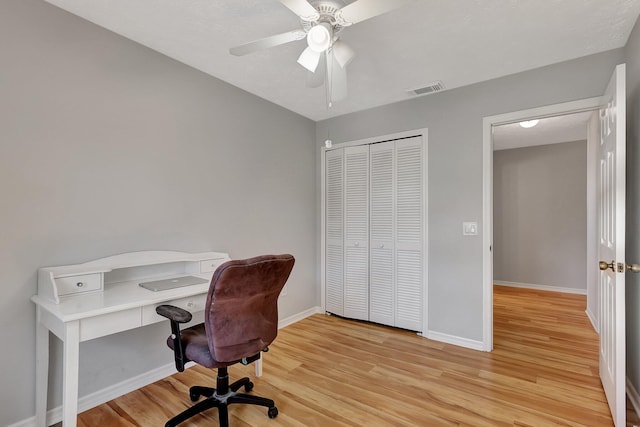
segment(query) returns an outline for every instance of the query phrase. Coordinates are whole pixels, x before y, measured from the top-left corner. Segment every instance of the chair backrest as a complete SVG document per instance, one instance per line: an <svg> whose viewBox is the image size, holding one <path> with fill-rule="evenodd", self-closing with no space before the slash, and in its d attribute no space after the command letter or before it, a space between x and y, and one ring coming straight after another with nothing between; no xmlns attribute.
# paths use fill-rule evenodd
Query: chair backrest
<svg viewBox="0 0 640 427"><path fill-rule="evenodd" d="M266 348L276 338L278 327L278 297L292 270L295 260L292 255L265 255L243 260L228 261L217 268L212 278L205 307L205 327L210 351L215 360L222 362L230 362L254 355Z"/></svg>

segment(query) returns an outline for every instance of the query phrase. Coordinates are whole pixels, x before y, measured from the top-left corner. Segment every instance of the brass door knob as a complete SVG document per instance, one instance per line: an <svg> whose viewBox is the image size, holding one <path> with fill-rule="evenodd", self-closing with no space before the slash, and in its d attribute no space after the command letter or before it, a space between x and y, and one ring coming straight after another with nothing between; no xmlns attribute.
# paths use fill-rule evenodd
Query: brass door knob
<svg viewBox="0 0 640 427"><path fill-rule="evenodd" d="M600 261L599 264L599 268L600 270L605 271L610 268L613 271L615 271L615 262L613 259L610 264L604 261Z"/></svg>
<svg viewBox="0 0 640 427"><path fill-rule="evenodd" d="M640 271L640 265L638 264L626 264L626 268L627 270L635 273L639 273Z"/></svg>

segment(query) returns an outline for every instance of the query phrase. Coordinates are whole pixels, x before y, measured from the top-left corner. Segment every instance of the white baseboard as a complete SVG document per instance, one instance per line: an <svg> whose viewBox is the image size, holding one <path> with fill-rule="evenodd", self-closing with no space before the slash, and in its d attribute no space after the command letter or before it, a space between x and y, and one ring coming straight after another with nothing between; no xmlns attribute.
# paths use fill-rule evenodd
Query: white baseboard
<svg viewBox="0 0 640 427"><path fill-rule="evenodd" d="M316 306L309 309L299 313L280 320L278 324L278 328L281 329L285 327L295 323L301 320L314 314L325 313L320 306Z"/></svg>
<svg viewBox="0 0 640 427"><path fill-rule="evenodd" d="M82 412L104 403L174 374L177 372L174 364L172 363L157 368L121 382L107 387L85 396L78 398L78 413ZM48 410L46 419L48 427L62 420L62 406ZM35 416L11 425L10 427L37 427ZM193 362L190 362L187 367L193 366Z"/></svg>
<svg viewBox="0 0 640 427"><path fill-rule="evenodd" d="M640 395L631 382L627 376L626 381L626 389L627 395L636 413L640 415Z"/></svg>
<svg viewBox="0 0 640 427"><path fill-rule="evenodd" d="M484 351L484 344L482 341L478 341L447 334L442 333L433 331L428 331L426 338L436 341L442 342L459 346L475 350Z"/></svg>
<svg viewBox="0 0 640 427"><path fill-rule="evenodd" d="M588 307L587 310L585 312L592 325L592 326L596 332L597 333L599 334L599 326L598 328L597 323L595 320L595 316Z"/></svg>
<svg viewBox="0 0 640 427"><path fill-rule="evenodd" d="M36 427L36 425L35 416L30 418L29 418L10 425L7 427Z"/></svg>
<svg viewBox="0 0 640 427"><path fill-rule="evenodd" d="M177 372L174 363L170 363L144 373L116 384L107 387L85 396L78 398L78 412L80 413L102 404L174 374ZM303 319L317 313L323 313L321 307L316 306L297 314L288 317L279 321L278 326L279 329L286 327ZM47 413L47 426L55 424L62 420L62 406L51 409ZM7 427L36 427L36 418L34 416L13 424ZM188 368L194 365L194 362L190 362L185 366Z"/></svg>
<svg viewBox="0 0 640 427"><path fill-rule="evenodd" d="M35 416L30 418L29 418L10 425L7 427L36 427L36 425Z"/></svg>
<svg viewBox="0 0 640 427"><path fill-rule="evenodd" d="M504 286L531 289L556 292L586 295L588 291L585 289L580 289L563 287L544 285L521 283L517 282L497 281L494 280L494 285L500 286Z"/></svg>

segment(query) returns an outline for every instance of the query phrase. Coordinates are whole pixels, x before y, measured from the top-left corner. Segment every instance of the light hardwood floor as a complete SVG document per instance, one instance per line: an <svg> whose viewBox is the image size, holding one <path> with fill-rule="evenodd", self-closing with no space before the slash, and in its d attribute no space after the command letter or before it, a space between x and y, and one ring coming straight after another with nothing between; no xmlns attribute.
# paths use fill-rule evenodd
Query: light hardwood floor
<svg viewBox="0 0 640 427"><path fill-rule="evenodd" d="M494 351L490 354L420 338L413 333L362 322L349 321L333 316L315 315L281 330L271 349L265 356L264 375L256 379L253 393L275 399L280 412L276 419L269 419L264 408L237 405L230 408L231 426L520 426L613 426L598 374L598 338L584 312L585 296L495 286L494 293ZM213 372L199 367L194 367L85 412L79 415L79 426L162 426L167 419L189 406L188 387L195 384L210 385L214 383ZM217 426L217 414L213 410L180 426ZM235 366L230 368L231 380L253 373L253 366ZM167 362L173 359L167 349Z"/></svg>

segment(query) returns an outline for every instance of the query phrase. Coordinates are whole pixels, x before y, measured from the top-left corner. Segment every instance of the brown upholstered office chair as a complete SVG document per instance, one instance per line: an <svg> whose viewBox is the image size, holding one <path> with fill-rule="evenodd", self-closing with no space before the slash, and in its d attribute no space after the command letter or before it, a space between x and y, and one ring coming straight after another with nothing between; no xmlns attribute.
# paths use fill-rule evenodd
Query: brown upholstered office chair
<svg viewBox="0 0 640 427"><path fill-rule="evenodd" d="M167 343L174 351L176 367L182 373L186 362L193 361L206 367L218 369L216 388L193 386L189 392L190 399L195 402L202 396L207 398L168 421L166 427L175 426L193 416L213 407L218 407L220 427L228 426L228 405L238 403L267 406L269 418L276 418L278 411L273 400L253 395L236 392L243 386L248 393L254 386L247 376L229 385L227 367L237 363L247 364L259 359L261 351L265 351L277 335L278 324L277 299L290 274L295 261L293 255L266 255L243 260L232 260L219 266L212 278L206 302L204 323L180 331L179 324L189 322L192 314L182 309L168 305L159 306L155 311L171 320L172 335L167 339Z"/></svg>

